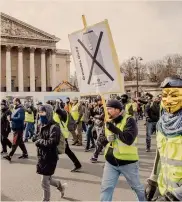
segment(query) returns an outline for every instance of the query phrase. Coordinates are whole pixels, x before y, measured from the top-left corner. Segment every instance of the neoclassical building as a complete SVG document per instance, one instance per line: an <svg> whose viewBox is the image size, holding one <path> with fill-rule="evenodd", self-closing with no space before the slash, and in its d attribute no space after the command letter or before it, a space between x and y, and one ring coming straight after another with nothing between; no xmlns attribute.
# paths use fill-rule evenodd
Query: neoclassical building
<svg viewBox="0 0 182 202"><path fill-rule="evenodd" d="M56 44L60 39L54 36L10 16L3 13L1 13L1 92L18 92L52 91L57 85L63 81L69 81L70 75L70 53L68 50L56 49Z"/></svg>

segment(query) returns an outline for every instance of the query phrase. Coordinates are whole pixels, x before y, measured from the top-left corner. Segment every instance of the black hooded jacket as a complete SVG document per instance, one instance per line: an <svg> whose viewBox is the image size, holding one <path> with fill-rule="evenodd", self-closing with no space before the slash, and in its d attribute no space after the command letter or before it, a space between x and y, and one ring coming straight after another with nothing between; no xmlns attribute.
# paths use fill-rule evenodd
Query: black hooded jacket
<svg viewBox="0 0 182 202"><path fill-rule="evenodd" d="M48 120L48 124L44 126L41 126L41 128L35 144L37 147L37 154L38 158L37 169L37 173L43 175L53 175L55 171L58 159L58 152L57 145L58 147L60 141L61 131L59 125L53 121L53 110L50 108L53 108L49 105L44 105L46 109L46 116Z"/></svg>

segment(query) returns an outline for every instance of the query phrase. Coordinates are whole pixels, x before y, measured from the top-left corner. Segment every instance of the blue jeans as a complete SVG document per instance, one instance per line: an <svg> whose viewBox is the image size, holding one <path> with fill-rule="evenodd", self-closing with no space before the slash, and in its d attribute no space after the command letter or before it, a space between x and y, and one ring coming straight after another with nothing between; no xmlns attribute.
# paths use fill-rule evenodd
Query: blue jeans
<svg viewBox="0 0 182 202"><path fill-rule="evenodd" d="M90 142L91 140L92 146L95 146L95 144L92 134L93 125L88 125L86 135L87 133L87 140L86 149L89 149L90 147Z"/></svg>
<svg viewBox="0 0 182 202"><path fill-rule="evenodd" d="M149 150L151 146L151 136L156 130L156 126L157 122L147 122L146 125L146 146Z"/></svg>
<svg viewBox="0 0 182 202"><path fill-rule="evenodd" d="M118 181L120 175L123 175L126 179L128 183L132 189L135 193L137 197L138 201L145 201L144 186L140 183L139 174L139 169L138 162L129 164L128 165L118 166L114 166L110 164L110 163L106 161L104 169L101 187L101 190L100 201L112 201L112 197L113 195L114 189Z"/></svg>
<svg viewBox="0 0 182 202"><path fill-rule="evenodd" d="M26 124L25 132L24 130L25 137L24 135L26 141L29 137L32 137L34 135L34 131L35 127L34 128L34 123L28 122ZM29 134L30 132L30 135Z"/></svg>

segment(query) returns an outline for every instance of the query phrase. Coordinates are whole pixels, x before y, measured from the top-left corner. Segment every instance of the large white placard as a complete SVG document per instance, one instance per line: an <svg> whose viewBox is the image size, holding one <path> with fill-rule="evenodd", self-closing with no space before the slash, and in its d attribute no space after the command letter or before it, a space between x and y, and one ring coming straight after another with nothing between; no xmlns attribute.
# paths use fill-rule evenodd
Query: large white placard
<svg viewBox="0 0 182 202"><path fill-rule="evenodd" d="M72 55L74 60L80 92L85 94L94 93L119 92L123 92L123 83L120 72L119 64L113 42L111 34L107 20L92 26L87 27L87 29L81 30L73 33L69 35L69 39L71 48Z"/></svg>

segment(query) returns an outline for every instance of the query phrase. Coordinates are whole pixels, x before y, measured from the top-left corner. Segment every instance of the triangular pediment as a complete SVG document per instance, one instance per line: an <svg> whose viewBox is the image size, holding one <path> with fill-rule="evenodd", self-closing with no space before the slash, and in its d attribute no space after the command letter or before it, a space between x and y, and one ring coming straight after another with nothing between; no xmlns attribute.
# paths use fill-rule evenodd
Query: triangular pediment
<svg viewBox="0 0 182 202"><path fill-rule="evenodd" d="M3 13L1 13L1 37L6 37L19 38L41 40L51 41L58 42L60 39L56 37L34 27L17 19Z"/></svg>

